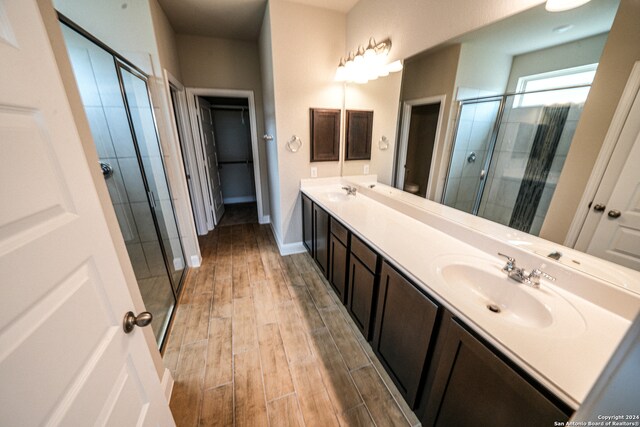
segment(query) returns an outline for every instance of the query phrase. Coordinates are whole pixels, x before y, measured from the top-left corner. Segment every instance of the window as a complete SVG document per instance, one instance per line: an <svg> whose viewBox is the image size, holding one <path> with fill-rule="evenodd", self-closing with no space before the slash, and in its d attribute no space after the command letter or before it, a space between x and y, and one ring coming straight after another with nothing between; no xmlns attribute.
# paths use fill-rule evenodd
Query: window
<svg viewBox="0 0 640 427"><path fill-rule="evenodd" d="M514 100L514 108L556 104L563 103L582 103L585 101L590 89L591 84L594 78L598 64L597 63L587 65L522 77L518 79L517 92L527 94L517 95ZM577 87L574 86L588 85L590 86Z"/></svg>

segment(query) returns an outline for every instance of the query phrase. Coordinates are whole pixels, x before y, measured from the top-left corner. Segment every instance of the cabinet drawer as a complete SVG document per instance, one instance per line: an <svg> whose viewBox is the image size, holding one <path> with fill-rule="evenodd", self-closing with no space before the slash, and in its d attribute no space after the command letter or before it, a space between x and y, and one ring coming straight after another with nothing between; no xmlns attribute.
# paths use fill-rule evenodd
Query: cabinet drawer
<svg viewBox="0 0 640 427"><path fill-rule="evenodd" d="M374 273L376 272L377 254L364 243L357 237L353 234L351 244L351 253L358 257L358 258L370 271Z"/></svg>
<svg viewBox="0 0 640 427"><path fill-rule="evenodd" d="M347 243L348 235L348 231L343 225L333 218L331 218L331 233L346 246L347 246L348 242Z"/></svg>

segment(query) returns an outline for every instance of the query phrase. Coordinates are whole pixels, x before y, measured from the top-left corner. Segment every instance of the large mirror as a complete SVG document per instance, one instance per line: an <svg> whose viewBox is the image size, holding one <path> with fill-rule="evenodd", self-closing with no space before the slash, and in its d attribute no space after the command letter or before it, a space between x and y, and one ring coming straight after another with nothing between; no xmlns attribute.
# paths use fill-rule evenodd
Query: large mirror
<svg viewBox="0 0 640 427"><path fill-rule="evenodd" d="M344 162L343 175L354 175L369 171L378 175L378 181L468 213L559 244L569 246L640 271L640 238L631 238L624 242L625 256L615 256L605 248L598 252L575 237L571 241L569 226L577 212L562 206L568 190L579 198L584 192L590 171L579 167L581 159L595 161L632 66L640 57L638 21L640 8L630 0L594 0L581 7L560 13L549 13L541 5L405 59L403 71L362 85L352 83L345 86L345 108L374 110L372 160L364 162ZM608 93L609 82L620 78L622 68L626 71L624 81L617 81L617 93ZM571 186L572 178L585 173L585 178Z"/></svg>

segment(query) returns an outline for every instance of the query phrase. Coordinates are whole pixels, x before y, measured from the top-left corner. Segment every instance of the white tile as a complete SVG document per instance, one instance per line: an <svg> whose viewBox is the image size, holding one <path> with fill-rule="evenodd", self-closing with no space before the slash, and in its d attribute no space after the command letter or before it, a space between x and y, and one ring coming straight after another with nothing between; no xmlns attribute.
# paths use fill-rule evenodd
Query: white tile
<svg viewBox="0 0 640 427"><path fill-rule="evenodd" d="M92 64L89 57L89 53L85 47L73 46L69 48L70 59L73 67L74 73L84 107L98 107L102 105L98 89L94 75Z"/></svg>
<svg viewBox="0 0 640 427"><path fill-rule="evenodd" d="M131 202L148 202L147 193L142 178L139 165L137 158L128 158L119 158L118 161L121 173L126 190L128 199Z"/></svg>
<svg viewBox="0 0 640 427"><path fill-rule="evenodd" d="M150 208L147 202L136 202L129 204L131 208L138 232L139 237L141 242L157 241L158 238Z"/></svg>
<svg viewBox="0 0 640 427"><path fill-rule="evenodd" d="M104 112L102 107L86 106L85 111L88 119L93 140L100 158L111 157L115 157L115 151L111 141L111 137L104 113Z"/></svg>
<svg viewBox="0 0 640 427"><path fill-rule="evenodd" d="M577 125L577 121L566 121L563 131L560 138L556 152L556 155L567 155L571 145L576 129Z"/></svg>
<svg viewBox="0 0 640 427"><path fill-rule="evenodd" d="M135 157L136 155L135 149L133 144L133 140L127 116L124 107L106 107L104 110L106 120L115 150L118 157Z"/></svg>
<svg viewBox="0 0 640 427"><path fill-rule="evenodd" d="M100 160L106 163L113 169L113 174L109 177L105 177L105 182L109 191L110 196L112 203L116 204L119 203L128 203L128 199L118 160L115 158L104 158Z"/></svg>
<svg viewBox="0 0 640 427"><path fill-rule="evenodd" d="M113 58L114 57L96 46L90 50L90 55L92 66L101 100L101 105L105 107L123 107L123 102L122 95Z"/></svg>
<svg viewBox="0 0 640 427"><path fill-rule="evenodd" d="M151 242L142 243L142 245L146 260L150 272L152 276L166 276L167 272L162 253L160 246L159 241L153 241Z"/></svg>
<svg viewBox="0 0 640 427"><path fill-rule="evenodd" d="M133 267L135 275L138 280L146 278L151 277L151 273L148 266L142 246L139 242L134 244L126 244L127 251Z"/></svg>
<svg viewBox="0 0 640 427"><path fill-rule="evenodd" d="M120 228L123 237L126 244L134 243L139 241L137 237L137 230L134 218L129 205L125 204L118 203L113 205Z"/></svg>
<svg viewBox="0 0 640 427"><path fill-rule="evenodd" d="M457 196L458 190L460 183L460 178L452 178L450 177L447 182L447 185L445 193L444 204L448 206L454 206L457 200Z"/></svg>

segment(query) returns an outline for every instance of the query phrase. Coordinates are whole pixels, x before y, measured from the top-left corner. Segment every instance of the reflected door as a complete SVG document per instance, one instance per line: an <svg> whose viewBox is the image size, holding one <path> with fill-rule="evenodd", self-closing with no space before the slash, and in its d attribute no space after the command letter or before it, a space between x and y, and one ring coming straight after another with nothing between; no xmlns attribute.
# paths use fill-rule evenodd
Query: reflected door
<svg viewBox="0 0 640 427"><path fill-rule="evenodd" d="M221 182L218 163L216 142L214 130L214 123L210 104L201 98L197 98L199 115L202 135L203 149L205 160L205 169L208 174L208 179L211 201L211 208L213 213L215 226L219 223L224 212L224 205Z"/></svg>

